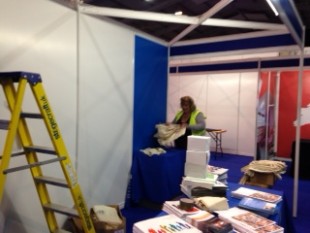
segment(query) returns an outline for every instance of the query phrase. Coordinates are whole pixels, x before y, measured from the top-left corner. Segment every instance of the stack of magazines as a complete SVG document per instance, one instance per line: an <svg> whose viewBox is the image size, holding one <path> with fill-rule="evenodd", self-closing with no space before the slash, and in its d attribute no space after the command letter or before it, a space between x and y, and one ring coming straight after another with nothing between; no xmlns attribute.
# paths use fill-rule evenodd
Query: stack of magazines
<svg viewBox="0 0 310 233"><path fill-rule="evenodd" d="M181 209L180 206L180 202L178 201L166 201L163 206L162 210L169 214L172 214L182 219L188 223L199 229L202 229L203 223L215 217L215 216L207 211L199 209L200 208L195 207L195 206L187 210Z"/></svg>
<svg viewBox="0 0 310 233"><path fill-rule="evenodd" d="M255 233L259 232L266 233L264 232L273 233L284 233L284 228L276 224L275 222L264 217L256 214L250 211L236 207L234 207L224 211L218 211L219 217L221 219L224 221L230 222L233 226L233 227L237 232L244 233Z"/></svg>
<svg viewBox="0 0 310 233"><path fill-rule="evenodd" d="M180 218L184 219L187 217L185 216L196 214L201 212L203 210L201 210L195 206L187 210L181 209L180 206L180 201L176 200L177 201L165 201L164 205L163 206L162 210L169 214L173 214Z"/></svg>
<svg viewBox="0 0 310 233"><path fill-rule="evenodd" d="M218 181L219 181L225 184L227 184L228 173L229 169L224 168L210 165L208 165L208 172L210 172L210 173L218 176L217 182Z"/></svg>
<svg viewBox="0 0 310 233"><path fill-rule="evenodd" d="M202 231L205 233L235 233L235 232L231 224L228 222L222 220L217 217L214 218L208 221L203 224Z"/></svg>
<svg viewBox="0 0 310 233"><path fill-rule="evenodd" d="M133 227L133 233L140 233L159 232L164 232L185 233L201 233L203 232L185 221L174 215L164 215L166 216L162 216L149 219L141 221L135 223Z"/></svg>
<svg viewBox="0 0 310 233"><path fill-rule="evenodd" d="M238 207L246 209L254 212L265 217L269 217L270 215L274 215L278 211L276 203L272 203L262 200L254 198L248 197L243 197L240 202L239 201Z"/></svg>
<svg viewBox="0 0 310 233"><path fill-rule="evenodd" d="M231 195L234 197L242 199L244 197L249 197L261 200L272 203L280 203L278 202L282 201L282 196L266 192L260 191L255 190L250 188L241 187L231 192Z"/></svg>
<svg viewBox="0 0 310 233"><path fill-rule="evenodd" d="M217 180L218 179L218 175L210 173L208 173L206 178L184 177L183 177L181 185L181 191L187 196L191 198L191 197L196 196L203 196L203 191L207 192L206 193L211 192L216 189L219 189L224 190L225 194L226 194L227 185ZM197 195L197 193L193 193L194 188L199 188L200 190L201 195Z"/></svg>

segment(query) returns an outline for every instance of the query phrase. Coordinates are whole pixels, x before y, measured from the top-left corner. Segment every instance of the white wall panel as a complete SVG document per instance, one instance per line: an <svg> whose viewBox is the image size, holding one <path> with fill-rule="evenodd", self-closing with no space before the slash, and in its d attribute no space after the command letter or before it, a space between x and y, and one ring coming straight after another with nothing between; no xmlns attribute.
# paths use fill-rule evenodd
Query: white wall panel
<svg viewBox="0 0 310 233"><path fill-rule="evenodd" d="M207 101L207 96L208 84L208 80L206 79L206 75L194 75L189 76L184 76L181 80L181 84L182 96L191 96L194 100L197 107L199 109L205 113L205 115L207 115L206 110L205 112Z"/></svg>
<svg viewBox="0 0 310 233"><path fill-rule="evenodd" d="M88 16L81 16L80 27L79 31L76 12L52 1L41 0L9 1L0 0L0 71L29 71L41 74L46 92L58 123L73 163L78 165L77 169L80 183L89 207L94 204L120 204L124 201L131 162L133 95L133 72L134 34L128 30ZM49 232L35 190L29 171L24 171L8 176L4 197L0 207L4 232L9 233L23 232L40 233ZM57 190L51 190L51 194L56 197L55 202L71 205L69 198ZM48 142L36 124L35 130L40 134L36 139L43 143ZM25 163L24 158L17 158L11 165L20 165ZM0 97L1 108L7 108L3 96ZM31 102L26 102L27 108L33 109L35 105ZM47 172L59 173L57 169L53 166ZM79 32L80 38L76 37Z"/></svg>
<svg viewBox="0 0 310 233"><path fill-rule="evenodd" d="M78 169L86 195L90 205L99 204L117 204L124 201L132 155L132 125L133 103L133 68L134 46L134 33L119 27L87 15L81 15L80 26L80 63L79 96L79 142Z"/></svg>
<svg viewBox="0 0 310 233"><path fill-rule="evenodd" d="M252 72L250 73L241 73L240 92L240 99L239 120L238 143L238 153L236 154L255 156L256 152L256 108L257 96L258 72Z"/></svg>
<svg viewBox="0 0 310 233"><path fill-rule="evenodd" d="M44 87L57 120L68 150L74 163L75 160L76 124L76 13L52 1L33 0L19 1L18 0L6 1L0 0L0 71L26 71L40 73L42 77ZM4 197L1 204L1 210L4 214L4 232L8 233L23 232L28 232L37 233L48 232L46 223L35 189L29 170L8 174L5 190ZM35 122L33 127L31 127L35 142L39 142L41 146L48 145L51 141L43 136L45 132L40 131ZM25 109L35 110L33 103L33 96L27 92L25 98ZM26 162L24 158L15 158L11 160L11 166L24 165ZM66 201L67 197L55 191L51 191L51 195L56 194L55 201ZM57 173L57 169L53 164L45 171ZM6 108L3 98L1 98L1 109Z"/></svg>
<svg viewBox="0 0 310 233"><path fill-rule="evenodd" d="M237 136L238 122L239 80L239 74L234 73L232 74L213 74L208 76L209 81L208 90L207 110L208 116L207 127L211 128L220 129L224 129L228 131L223 134L223 145L222 143L223 150L229 153L235 153L237 150Z"/></svg>
<svg viewBox="0 0 310 233"><path fill-rule="evenodd" d="M193 97L199 109L203 111L207 117L206 122L208 128L223 129L228 130L222 136L222 147L224 152L229 153L253 156L255 151L255 133L257 78L257 72L249 73L200 74L198 75L190 74L182 75L174 74L169 76L168 105L167 116L168 121L173 118L176 112L179 108L179 100L181 96L189 95ZM211 144L211 149L215 150L215 144L213 140Z"/></svg>
<svg viewBox="0 0 310 233"><path fill-rule="evenodd" d="M167 105L167 122L171 122L174 118L176 113L180 107L180 98L182 91L180 87L180 81L182 77L178 76L179 75L175 75L173 76L169 76L168 79L168 86Z"/></svg>
<svg viewBox="0 0 310 233"><path fill-rule="evenodd" d="M183 96L191 96L194 100L197 107L199 109L205 113L207 96L207 91L206 93L207 85L207 81L206 75L187 75L181 76L175 75L171 75L168 79L168 91L167 120L171 122L175 116L176 112L180 109L180 98Z"/></svg>

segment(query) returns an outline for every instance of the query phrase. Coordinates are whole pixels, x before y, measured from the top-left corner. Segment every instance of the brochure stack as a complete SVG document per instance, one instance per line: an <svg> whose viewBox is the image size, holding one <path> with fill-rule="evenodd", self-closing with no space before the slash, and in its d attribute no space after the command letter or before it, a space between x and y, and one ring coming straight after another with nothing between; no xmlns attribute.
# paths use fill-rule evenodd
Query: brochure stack
<svg viewBox="0 0 310 233"><path fill-rule="evenodd" d="M283 233L284 231L283 227L282 227L278 225L273 221L262 216L256 214L250 211L236 207L234 207L224 211L218 211L219 217L221 219L232 224L234 229L235 229L235 232L246 233L268 232L269 233Z"/></svg>
<svg viewBox="0 0 310 233"><path fill-rule="evenodd" d="M200 187L206 189L211 190L216 187L226 188L226 185L218 180L219 175L214 172L211 172L209 164L210 156L211 155L210 148L211 138L207 136L197 136L191 135L193 136L188 136L188 141L186 155L186 160L184 172L185 176L182 181L181 185L181 189L183 193L189 197L192 197L192 190L197 187ZM225 179L221 179L226 181L225 176L221 176ZM224 173L227 173L227 169L226 169Z"/></svg>
<svg viewBox="0 0 310 233"><path fill-rule="evenodd" d="M133 233L142 233L159 232L190 233L202 233L202 231L198 230L198 229L175 215L164 215L166 216L162 216L149 219L141 221L135 223L133 227Z"/></svg>
<svg viewBox="0 0 310 233"><path fill-rule="evenodd" d="M185 172L185 176L196 178L200 178L205 179L207 176L208 171L207 166L209 162L210 156L210 144L211 138L206 136L195 136L191 135L193 136L188 136L188 141L186 155Z"/></svg>

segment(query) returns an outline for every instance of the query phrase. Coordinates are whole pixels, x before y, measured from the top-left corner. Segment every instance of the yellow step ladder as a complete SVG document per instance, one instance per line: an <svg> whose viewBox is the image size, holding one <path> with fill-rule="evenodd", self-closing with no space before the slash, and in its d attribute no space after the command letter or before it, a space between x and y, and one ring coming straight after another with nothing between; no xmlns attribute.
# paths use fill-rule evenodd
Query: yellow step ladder
<svg viewBox="0 0 310 233"><path fill-rule="evenodd" d="M0 129L8 130L0 163L0 203L3 197L6 176L10 173L26 169L30 169L49 229L51 233L69 232L62 229L57 222L57 214L65 215L69 217L74 217L80 219L85 233L96 233L86 204L78 182L75 170L71 162L55 118L42 85L42 81L40 75L35 73L21 72L6 72L0 74L0 82L3 88L11 115L11 120L0 120ZM30 135L28 119L42 119L47 130L48 135L51 140L51 148L33 145L33 139ZM49 185L56 187L66 188L70 190L73 205L69 207L54 203L52 203L49 193ZM34 98L40 113L27 113L22 111L23 100L25 96L26 88L28 84L35 98ZM59 178L47 176L43 173L43 165L54 164L59 164L63 173L63 178ZM17 167L10 167L10 158L18 156L25 155L28 164ZM12 152L15 140L17 135L23 150L16 152ZM42 154L54 155L53 159L41 159Z"/></svg>

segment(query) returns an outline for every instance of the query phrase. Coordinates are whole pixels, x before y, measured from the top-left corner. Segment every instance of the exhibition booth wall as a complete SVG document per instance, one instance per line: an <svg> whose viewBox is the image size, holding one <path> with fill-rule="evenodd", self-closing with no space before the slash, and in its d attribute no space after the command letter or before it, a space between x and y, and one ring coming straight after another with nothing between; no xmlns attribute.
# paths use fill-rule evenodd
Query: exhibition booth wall
<svg viewBox="0 0 310 233"><path fill-rule="evenodd" d="M154 124L158 121L165 121L166 113L168 47L161 41L144 34L136 32L109 20L104 20L78 12L53 1L29 0L22 2L13 1L7 2L0 0L0 26L1 72L16 71L36 72L40 74L69 154L78 174L78 180L89 208L96 204L118 204L121 208L124 204L130 176L133 146L140 148L148 146L153 138ZM10 232L36 233L49 232L36 192L30 172L27 170L10 174L6 181L4 196L0 206L0 232L12 233ZM50 190L57 203L73 206L66 190ZM34 123L33 140L41 145L48 145L50 141L36 123ZM10 116L4 97L1 93L1 120ZM10 165L14 167L25 163L25 159L21 157L10 160ZM36 112L36 105L27 99L25 104L28 112ZM58 174L58 170L52 165L45 169L52 174ZM1 131L1 149L7 132ZM66 221L66 216L58 215L59 222ZM17 139L14 149L21 149ZM24 12L33 12L25 15ZM26 97L32 96L26 93Z"/></svg>
<svg viewBox="0 0 310 233"><path fill-rule="evenodd" d="M239 62L248 68L243 69L233 64L228 67L235 67L233 71L217 64L212 72L170 73L168 64L173 60L168 45L158 40L122 26L110 20L79 13L53 1L32 0L22 1L0 1L1 64L1 71L24 71L40 73L68 150L77 170L79 181L89 207L95 204L123 204L130 178L130 170L133 151L155 145L156 141L153 137L155 130L155 124L171 120L179 105L179 97L185 94L191 94L195 99L199 108L206 112L208 126L213 127L226 128L227 132L224 136L223 143L225 152L247 155L252 155L255 144L255 123L258 80L260 71L257 67L258 61ZM13 174L7 179L4 198L1 203L0 230L7 233L16 232L30 233L49 232L28 170ZM60 203L67 202L68 198L61 192L51 191ZM44 144L47 140L42 136L40 129L36 127L38 135L36 139ZM11 162L13 166L23 164L24 160L20 158ZM2 109L8 109L1 97ZM26 106L32 111L34 105L30 103ZM50 167L49 172L56 173L55 167ZM284 36L288 42L293 39ZM20 148L17 140L16 149ZM241 54L240 50L233 52ZM247 146L245 140L250 141Z"/></svg>
<svg viewBox="0 0 310 233"><path fill-rule="evenodd" d="M80 14L69 7L65 7L55 1L32 0L7 2L0 0L0 38L1 61L0 66L1 72L16 71L22 71L40 73L44 86L70 157L77 171L78 180L89 208L97 204L124 204L125 197L130 174L132 156L133 128L134 68L135 32L112 22L87 15ZM0 232L11 233L17 232L24 233L36 233L49 232L29 169L8 175L5 186L4 197L0 206ZM54 198L55 202L69 206L73 205L66 189L53 189L49 192ZM34 123L33 131L34 141L41 145L49 145L50 141L46 136L38 123ZM1 120L9 116L6 102L3 94L1 94ZM10 160L11 167L25 165L25 158L20 157ZM25 97L25 110L31 112L38 111L34 104ZM51 165L44 169L53 175L58 174L57 166ZM2 150L6 132L1 131L1 146ZM66 216L58 215L60 223L66 221ZM16 139L15 149L20 149L20 145ZM30 96L27 91L26 96Z"/></svg>
<svg viewBox="0 0 310 233"><path fill-rule="evenodd" d="M135 58L134 93L133 139L133 150L140 150L149 147L154 147L159 146L154 137L156 131L155 125L157 124L166 122L167 84L168 51L168 47L159 44L147 39L137 36L135 38Z"/></svg>
<svg viewBox="0 0 310 233"><path fill-rule="evenodd" d="M286 71L280 72L280 84L278 96L279 100L278 112L278 116L277 123L278 121L277 144L277 156L283 157L290 158L292 153L293 153L292 148L293 142L295 141L296 127L296 121L297 95L298 75L298 71ZM306 68L302 75L303 77L302 81L303 85L302 87L301 122L301 129L300 134L301 139L310 139L310 120L309 116L310 106L310 70Z"/></svg>
<svg viewBox="0 0 310 233"><path fill-rule="evenodd" d="M192 96L195 100L199 109L205 113L207 118L206 121L208 128L224 129L228 131L223 134L222 147L225 152L234 154L256 156L257 147L261 146L274 156L285 158L290 158L291 154L291 146L295 138L296 130L294 124L296 120L298 71L298 67L285 67L285 69L277 68L276 71L259 71L260 69L249 71L214 71L202 73L170 74L169 78L168 107L168 121L172 119L179 106L179 99L181 96L188 95ZM310 139L309 126L309 120L306 120L310 102L309 93L310 91L307 85L309 78L309 70L305 70L303 74L302 111L301 138L306 139ZM259 136L259 128L263 125L268 128L268 135L264 135L264 138L269 138L261 145L258 144ZM262 116L260 111L264 112L264 119L261 119ZM265 118L268 111L268 120ZM266 156L261 156L261 158L266 158Z"/></svg>
<svg viewBox="0 0 310 233"><path fill-rule="evenodd" d="M297 118L298 75L300 67L300 53L291 35L283 32L265 32L261 33L250 33L242 35L229 36L195 41L181 42L170 49L170 69L168 95L168 105L167 118L171 120L179 105L179 97L190 94L196 101L198 106L207 116L206 122L208 128L223 129L228 131L223 134L222 147L226 153L252 156L255 158L264 159L279 157L290 160L291 152L291 147L296 135L296 130L294 124ZM303 102L302 107L305 112L310 101L309 96L309 91L306 85L309 74L310 57L306 54L304 59L302 80L303 84L302 96ZM301 128L301 137L306 139L310 138L307 123L302 123ZM286 84L290 81L292 85Z"/></svg>

